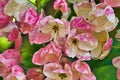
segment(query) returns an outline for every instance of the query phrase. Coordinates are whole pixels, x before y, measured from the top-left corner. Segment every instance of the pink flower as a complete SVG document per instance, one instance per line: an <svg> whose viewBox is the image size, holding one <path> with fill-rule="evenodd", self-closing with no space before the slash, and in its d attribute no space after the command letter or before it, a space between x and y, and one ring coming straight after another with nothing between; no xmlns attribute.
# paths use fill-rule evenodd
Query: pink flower
<svg viewBox="0 0 120 80"><path fill-rule="evenodd" d="M67 39L65 46L65 52L68 56L73 58L78 54L82 56L87 56L85 55L90 56L89 51L90 51L96 48L98 43L97 40L92 34L88 33L77 33L77 31L78 30L75 29L71 30L71 31L68 36Z"/></svg>
<svg viewBox="0 0 120 80"><path fill-rule="evenodd" d="M11 71L13 66L19 64L20 64L21 60L22 60L21 56L18 50L13 49L9 49L5 51L1 54L0 55L0 65L1 63L0 72L0 76L1 74L4 78L5 77L9 75L10 76L9 74L13 73ZM9 56L8 57L8 55L9 55Z"/></svg>
<svg viewBox="0 0 120 80"><path fill-rule="evenodd" d="M26 9L20 13L20 14L21 28L23 29L21 29L23 33L27 33L35 27L37 20L38 22L39 17L38 13L32 8L28 8Z"/></svg>
<svg viewBox="0 0 120 80"><path fill-rule="evenodd" d="M94 6L93 5L93 9L88 18L88 21L95 25L96 26L95 30L96 32L100 32L105 30L110 32L110 31L114 30L118 23L118 20L115 16L114 10L113 10L111 6L107 6L107 5L103 3L100 3L98 4Z"/></svg>
<svg viewBox="0 0 120 80"><path fill-rule="evenodd" d="M96 78L93 73L92 73L88 64L84 62L79 61L81 60L77 60L72 63L73 79L76 80L96 80Z"/></svg>
<svg viewBox="0 0 120 80"><path fill-rule="evenodd" d="M63 66L59 65L61 64L53 63L47 63L49 64L45 64L43 70L43 72L47 78L44 80L74 80L72 78L72 74L71 67L67 64L66 64Z"/></svg>
<svg viewBox="0 0 120 80"><path fill-rule="evenodd" d="M112 41L113 43L112 38L109 38L109 36L108 32L104 31L98 33L96 32L93 34L96 38L98 41L98 45L95 49L91 51L92 58L99 59L104 59L109 53L112 46ZM99 36L98 37L98 35L99 35Z"/></svg>
<svg viewBox="0 0 120 80"><path fill-rule="evenodd" d="M92 10L92 5L89 1L85 0L87 1L84 0L83 1L78 3L74 3L73 7L75 12L77 16L85 16L83 17L88 18L90 13ZM81 1L82 0L80 0L80 1Z"/></svg>
<svg viewBox="0 0 120 80"><path fill-rule="evenodd" d="M118 68L117 73L117 79L120 80L120 56L117 57L116 57L112 60L112 64L117 68Z"/></svg>
<svg viewBox="0 0 120 80"><path fill-rule="evenodd" d="M4 10L5 5L7 4L8 0L1 0L0 3L0 12L3 12Z"/></svg>
<svg viewBox="0 0 120 80"><path fill-rule="evenodd" d="M59 49L57 45L53 42L51 42L44 48L42 48L36 52L35 53L33 56L32 61L34 64L39 65L43 65L47 63L48 62L53 62L58 63L60 61L62 54L61 50Z"/></svg>
<svg viewBox="0 0 120 80"><path fill-rule="evenodd" d="M27 76L29 80L44 80L45 77L41 68L30 68L29 70L28 68Z"/></svg>
<svg viewBox="0 0 120 80"><path fill-rule="evenodd" d="M68 12L68 6L66 0L55 0L54 3L54 8L55 10L59 10L60 9L62 13Z"/></svg>
<svg viewBox="0 0 120 80"><path fill-rule="evenodd" d="M87 21L88 20L84 20L86 19L84 18L80 16L81 17L77 17L72 20L70 25L72 29L75 28L76 28L81 32L91 32L91 33L95 30L95 26Z"/></svg>
<svg viewBox="0 0 120 80"><path fill-rule="evenodd" d="M0 12L0 29L1 29L7 26L11 20L11 18L2 12Z"/></svg>
<svg viewBox="0 0 120 80"><path fill-rule="evenodd" d="M27 4L27 0L9 0L7 4L6 4L4 9L4 13L10 16L14 16L17 20L18 22L19 20L19 18L20 12L29 7L28 2Z"/></svg>
<svg viewBox="0 0 120 80"><path fill-rule="evenodd" d="M114 7L119 7L120 5L120 0L103 0L105 4L106 2L106 4L111 6Z"/></svg>
<svg viewBox="0 0 120 80"><path fill-rule="evenodd" d="M43 17L45 18L41 19L39 23L40 23L38 30L37 28L36 31L31 31L29 35L30 39L30 42L33 43L40 44L48 42L52 40L57 43L57 39L58 40L64 37L68 34L69 30L70 26L69 28L69 23L65 20L55 19L51 16L46 16L48 17Z"/></svg>

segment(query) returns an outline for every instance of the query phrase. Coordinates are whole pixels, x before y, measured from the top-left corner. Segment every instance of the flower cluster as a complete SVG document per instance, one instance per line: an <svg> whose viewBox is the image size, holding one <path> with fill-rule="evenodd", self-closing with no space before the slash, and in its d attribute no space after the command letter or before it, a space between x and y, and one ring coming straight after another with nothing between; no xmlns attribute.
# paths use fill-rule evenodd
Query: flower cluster
<svg viewBox="0 0 120 80"><path fill-rule="evenodd" d="M109 37L109 32L113 31L116 27L119 21L118 20L112 7L119 7L120 5L120 1L118 0L114 1L110 0L101 0L101 3L96 4L94 0L88 1L90 0L54 0L53 5L54 10L59 11L62 13L61 17L59 18L54 17L56 16L50 15L46 15L43 8L42 10L41 8L41 13L39 14L36 9L36 7L32 6L31 5L27 0L1 0L0 3L0 36L5 36L7 37L9 41L14 43L14 47L13 45L12 48L6 50L0 54L0 76L1 76L6 80L61 80L96 80L95 76L92 72L89 66L85 61L87 61L93 59L98 59L102 60L103 59L108 55L112 45L112 38ZM44 45L32 55L32 63L36 65L38 66L28 69L26 73L24 73L24 69L21 65L22 58L20 49L22 44L22 35L28 35L29 37L29 41L31 44L35 44ZM69 8L68 3L74 6L72 6L72 7L75 13L74 16L70 17L72 11L70 7ZM119 63L115 63L118 61L114 60L113 61L113 65L114 63L116 67L120 67ZM118 76L119 74L120 76L120 71L118 68ZM74 59L73 62L70 58ZM119 75L118 77L120 80Z"/></svg>

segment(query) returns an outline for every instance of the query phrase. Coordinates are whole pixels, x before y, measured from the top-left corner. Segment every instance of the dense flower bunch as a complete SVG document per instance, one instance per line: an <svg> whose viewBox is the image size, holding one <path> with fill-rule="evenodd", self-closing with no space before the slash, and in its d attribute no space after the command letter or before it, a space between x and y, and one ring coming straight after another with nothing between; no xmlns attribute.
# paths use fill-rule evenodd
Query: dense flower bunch
<svg viewBox="0 0 120 80"><path fill-rule="evenodd" d="M0 3L0 36L4 36L8 38L9 41L14 43L14 46L6 50L0 54L0 76L2 76L4 80L59 80L96 80L95 76L92 72L89 66L85 61L87 61L93 59L98 59L102 60L103 59L108 55L112 45L112 38L109 37L109 32L113 31L116 27L119 21L118 20L112 7L119 7L120 5L120 1L118 0L113 0L115 1L109 0L101 0L101 2L97 4L96 4L94 0L88 1L90 0L54 0L53 5L54 11L55 9L57 13L59 10L62 15L60 16L62 17L57 18L53 15L47 15L44 11L44 9L38 10L39 8L38 7L36 11L36 7L32 6L27 0L1 0ZM22 57L20 47L21 49L22 41L22 36L24 35L28 35L29 37L29 41L31 44L35 44L44 45L32 55L32 63L36 65L38 66L33 68L27 69L26 73L24 73L24 69L21 65ZM116 67L120 68L120 59L119 57L115 59L114 58L113 63ZM72 10L68 5L68 3L72 5L73 5L73 9L75 13L70 19L70 17ZM120 69L118 69L118 79L120 80ZM70 59L72 58L73 60Z"/></svg>

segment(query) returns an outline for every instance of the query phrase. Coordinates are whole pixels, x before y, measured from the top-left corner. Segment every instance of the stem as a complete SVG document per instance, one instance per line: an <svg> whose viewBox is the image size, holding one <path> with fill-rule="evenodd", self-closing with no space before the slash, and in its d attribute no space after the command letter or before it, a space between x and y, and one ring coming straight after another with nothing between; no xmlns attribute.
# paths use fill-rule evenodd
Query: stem
<svg viewBox="0 0 120 80"><path fill-rule="evenodd" d="M120 47L116 46L111 46L114 48L120 48Z"/></svg>
<svg viewBox="0 0 120 80"><path fill-rule="evenodd" d="M37 11L40 15L41 11L41 3L40 5L41 1L42 0L36 0Z"/></svg>

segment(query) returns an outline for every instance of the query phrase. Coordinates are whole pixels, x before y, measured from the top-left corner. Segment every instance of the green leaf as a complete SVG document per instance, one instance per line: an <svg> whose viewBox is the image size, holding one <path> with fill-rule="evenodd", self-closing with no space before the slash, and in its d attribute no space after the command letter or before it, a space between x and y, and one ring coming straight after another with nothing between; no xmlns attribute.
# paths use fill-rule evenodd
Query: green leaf
<svg viewBox="0 0 120 80"><path fill-rule="evenodd" d="M98 68L93 71L96 77L96 80L117 80L116 72L116 68L110 65L106 66L103 66Z"/></svg>
<svg viewBox="0 0 120 80"><path fill-rule="evenodd" d="M6 50L11 47L13 43L8 41L8 39L7 38L3 36L4 37L0 37L0 52L2 52Z"/></svg>
<svg viewBox="0 0 120 80"><path fill-rule="evenodd" d="M29 41L29 38L27 37L28 35L24 36L23 37L23 42L22 46L20 50L22 54L22 65L27 68L35 67L36 65L33 64L32 61L33 54L42 47L44 46L42 45L37 45L35 44L31 45Z"/></svg>

